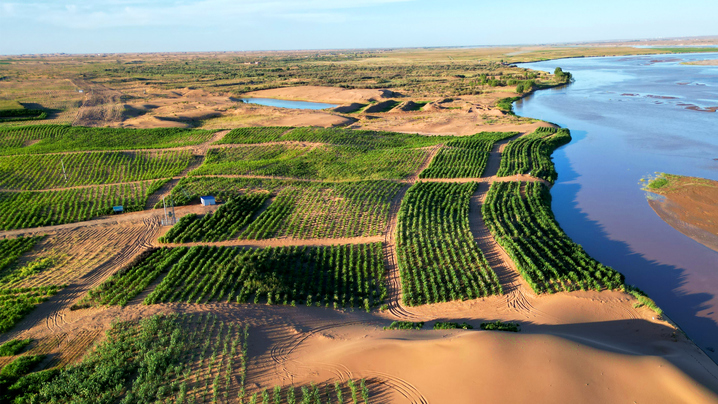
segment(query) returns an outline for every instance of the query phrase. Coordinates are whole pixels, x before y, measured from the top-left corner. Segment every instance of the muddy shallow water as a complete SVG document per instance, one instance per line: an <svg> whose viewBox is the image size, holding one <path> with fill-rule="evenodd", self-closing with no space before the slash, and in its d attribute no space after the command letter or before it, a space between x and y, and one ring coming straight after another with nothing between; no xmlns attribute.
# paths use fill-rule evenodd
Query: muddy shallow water
<svg viewBox="0 0 718 404"><path fill-rule="evenodd" d="M685 61L718 59L718 53L705 54L567 59L523 64L519 66L552 72L558 66L573 74L575 82L562 88L540 91L514 104L517 115L543 119L571 129L573 141L555 152L554 157L559 177L551 192L556 218L568 235L599 260L625 274L628 282L646 291L664 310L714 361L718 361L718 253L684 235L662 220L650 206L638 181L658 171L718 180L718 112L714 112L718 106L718 66L682 65Z"/></svg>

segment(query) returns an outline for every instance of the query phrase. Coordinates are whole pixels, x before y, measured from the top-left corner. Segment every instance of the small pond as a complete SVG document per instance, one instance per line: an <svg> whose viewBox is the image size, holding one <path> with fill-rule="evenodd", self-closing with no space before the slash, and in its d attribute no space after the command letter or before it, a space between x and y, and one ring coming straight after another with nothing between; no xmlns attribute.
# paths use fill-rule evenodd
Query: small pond
<svg viewBox="0 0 718 404"><path fill-rule="evenodd" d="M282 108L297 109L303 109L318 110L337 107L338 105L322 103L302 101L283 100L279 99L261 98L241 98L242 102Z"/></svg>

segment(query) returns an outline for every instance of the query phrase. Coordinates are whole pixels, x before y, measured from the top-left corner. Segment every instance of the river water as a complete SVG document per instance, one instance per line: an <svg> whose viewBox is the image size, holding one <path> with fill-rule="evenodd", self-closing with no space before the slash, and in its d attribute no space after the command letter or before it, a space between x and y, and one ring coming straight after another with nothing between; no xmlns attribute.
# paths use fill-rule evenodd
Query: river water
<svg viewBox="0 0 718 404"><path fill-rule="evenodd" d="M552 72L558 66L573 74L575 82L561 88L540 91L514 104L517 115L545 120L571 129L573 141L553 154L559 177L551 191L555 216L566 233L597 259L625 274L628 282L646 291L657 303L714 361L718 361L718 253L685 236L661 220L648 204L639 181L657 172L701 177L718 180L718 112L702 112L707 108L718 107L718 66L684 65L680 62L718 58L718 53L673 55L566 59L522 64L521 67Z"/></svg>

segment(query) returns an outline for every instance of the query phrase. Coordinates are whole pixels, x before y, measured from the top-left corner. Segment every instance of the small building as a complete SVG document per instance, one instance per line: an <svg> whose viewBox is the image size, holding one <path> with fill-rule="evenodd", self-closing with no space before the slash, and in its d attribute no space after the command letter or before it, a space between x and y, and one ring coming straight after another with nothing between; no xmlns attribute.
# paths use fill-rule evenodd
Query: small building
<svg viewBox="0 0 718 404"><path fill-rule="evenodd" d="M124 211L124 210L123 206L113 206L113 213L117 214L119 213L123 213Z"/></svg>
<svg viewBox="0 0 718 404"><path fill-rule="evenodd" d="M215 205L216 203L215 198L212 196L204 196L200 197L201 204L204 206Z"/></svg>

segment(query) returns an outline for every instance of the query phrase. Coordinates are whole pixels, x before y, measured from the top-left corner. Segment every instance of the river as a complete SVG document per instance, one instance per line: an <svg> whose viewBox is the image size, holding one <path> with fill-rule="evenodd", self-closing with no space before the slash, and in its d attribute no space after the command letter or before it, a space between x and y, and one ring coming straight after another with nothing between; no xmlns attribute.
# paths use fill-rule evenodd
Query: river
<svg viewBox="0 0 718 404"><path fill-rule="evenodd" d="M650 56L581 58L519 64L521 67L552 72L558 66L572 73L575 81L567 86L537 92L514 104L517 115L545 120L571 129L573 141L553 154L559 177L551 191L556 219L571 238L582 245L595 258L625 274L627 282L644 290L714 361L718 361L718 253L685 236L661 220L648 204L639 181L659 172L701 177L718 180L718 112L703 112L711 107L718 107L718 66L686 65L681 62L718 58L718 53Z"/></svg>

